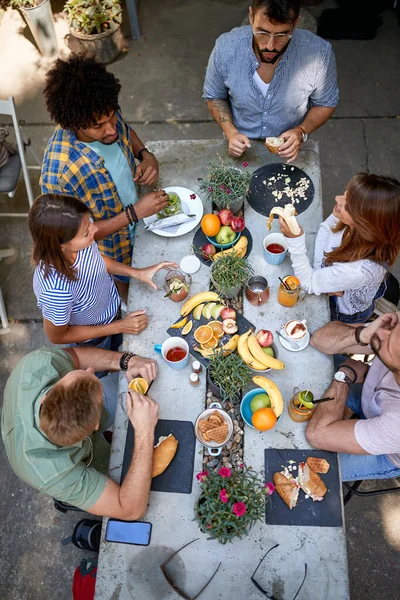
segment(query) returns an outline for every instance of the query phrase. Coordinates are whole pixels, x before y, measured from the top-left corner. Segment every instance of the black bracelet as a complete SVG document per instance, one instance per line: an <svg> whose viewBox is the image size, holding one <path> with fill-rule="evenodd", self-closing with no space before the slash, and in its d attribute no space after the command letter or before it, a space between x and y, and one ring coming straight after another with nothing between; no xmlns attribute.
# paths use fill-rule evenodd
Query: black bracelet
<svg viewBox="0 0 400 600"><path fill-rule="evenodd" d="M360 337L362 330L366 327L362 326L358 326L360 327L355 328L355 339L357 343L358 344L362 346L368 346L369 344L370 343L365 343L361 341Z"/></svg>
<svg viewBox="0 0 400 600"><path fill-rule="evenodd" d="M138 223L138 218L134 207L133 204L130 204L129 207L130 213L134 223Z"/></svg>
<svg viewBox="0 0 400 600"><path fill-rule="evenodd" d="M343 364L339 366L338 370L342 369L340 368L347 369L352 372L354 376L354 381L351 383L355 383L356 382L358 377L357 373L354 368L346 364Z"/></svg>
<svg viewBox="0 0 400 600"><path fill-rule="evenodd" d="M137 155L137 158L141 161L143 161L143 152L147 152L151 154L154 154L146 147L142 147L139 151Z"/></svg>
<svg viewBox="0 0 400 600"><path fill-rule="evenodd" d="M125 371L127 371L129 362L132 357L137 356L133 353L129 352L126 352L121 355L119 363L120 369L120 370Z"/></svg>

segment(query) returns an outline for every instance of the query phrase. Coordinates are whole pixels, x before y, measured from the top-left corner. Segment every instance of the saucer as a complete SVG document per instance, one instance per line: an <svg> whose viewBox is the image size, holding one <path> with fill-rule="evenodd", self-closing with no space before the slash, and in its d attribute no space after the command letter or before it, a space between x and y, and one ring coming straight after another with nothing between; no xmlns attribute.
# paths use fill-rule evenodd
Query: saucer
<svg viewBox="0 0 400 600"><path fill-rule="evenodd" d="M298 343L298 347L297 348L293 348L287 340L279 335L278 337L280 344L286 349L290 351L296 352L304 350L308 345L310 340L310 335L308 331L307 332L304 338L301 342L296 342Z"/></svg>

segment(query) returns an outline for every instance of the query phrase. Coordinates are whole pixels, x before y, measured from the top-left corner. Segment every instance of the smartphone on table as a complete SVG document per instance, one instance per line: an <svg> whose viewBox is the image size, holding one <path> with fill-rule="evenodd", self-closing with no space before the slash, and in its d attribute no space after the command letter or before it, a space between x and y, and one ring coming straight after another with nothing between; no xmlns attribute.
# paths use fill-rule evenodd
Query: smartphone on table
<svg viewBox="0 0 400 600"><path fill-rule="evenodd" d="M149 546L150 541L152 524L148 522L136 521L126 521L110 518L108 521L106 530L105 541L137 545Z"/></svg>

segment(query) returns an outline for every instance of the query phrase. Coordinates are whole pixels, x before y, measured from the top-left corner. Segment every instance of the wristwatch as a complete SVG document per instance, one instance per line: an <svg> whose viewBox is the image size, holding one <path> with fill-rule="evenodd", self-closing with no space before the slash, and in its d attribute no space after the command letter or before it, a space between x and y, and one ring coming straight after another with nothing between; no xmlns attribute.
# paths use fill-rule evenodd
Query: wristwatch
<svg viewBox="0 0 400 600"><path fill-rule="evenodd" d="M302 126L299 126L296 128L300 129L303 143L307 141L308 137L308 135Z"/></svg>
<svg viewBox="0 0 400 600"><path fill-rule="evenodd" d="M354 383L357 379L357 374L355 370L351 367L347 365L346 364L343 368L347 369L353 373L354 377L354 380L350 377L339 367L339 370L335 372L334 376L333 377L334 380L340 383L345 383L349 385L349 386Z"/></svg>
<svg viewBox="0 0 400 600"><path fill-rule="evenodd" d="M143 161L143 153L146 152L147 152L153 155L153 153L146 147L144 147L140 149L137 155L137 158L141 161Z"/></svg>

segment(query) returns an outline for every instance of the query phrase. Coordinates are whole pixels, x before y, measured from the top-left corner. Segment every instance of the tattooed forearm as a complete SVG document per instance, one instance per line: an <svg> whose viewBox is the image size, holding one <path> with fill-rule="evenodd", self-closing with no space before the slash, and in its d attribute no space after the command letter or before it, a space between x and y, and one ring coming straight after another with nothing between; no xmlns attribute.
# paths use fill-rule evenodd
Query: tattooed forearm
<svg viewBox="0 0 400 600"><path fill-rule="evenodd" d="M228 100L218 99L206 101L210 112L218 124L227 123L233 124L233 119L232 114Z"/></svg>

